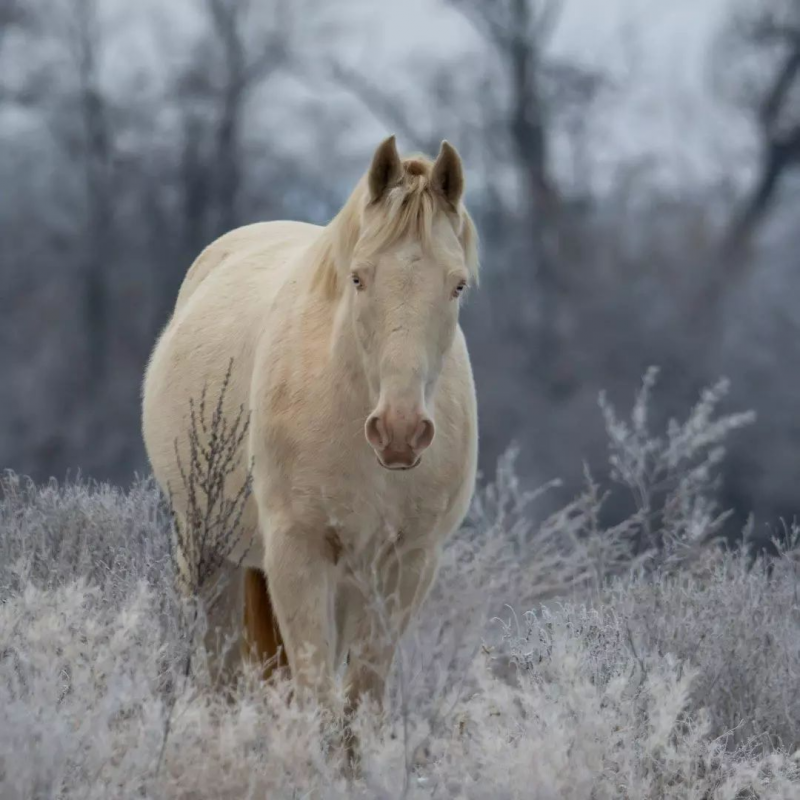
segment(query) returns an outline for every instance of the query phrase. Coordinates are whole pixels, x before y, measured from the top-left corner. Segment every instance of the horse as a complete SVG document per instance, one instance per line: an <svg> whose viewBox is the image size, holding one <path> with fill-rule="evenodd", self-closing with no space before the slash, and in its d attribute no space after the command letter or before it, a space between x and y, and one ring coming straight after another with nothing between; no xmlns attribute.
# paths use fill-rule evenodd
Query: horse
<svg viewBox="0 0 800 800"><path fill-rule="evenodd" d="M172 315L154 347L144 377L142 427L147 453L156 481L170 497L176 528L191 538L190 498L184 471L191 460L191 443L208 445L206 427L190 432L190 410L200 397L220 397L221 413L233 418L244 408L249 424L222 493L230 499L248 482L235 545L225 555L232 579L225 588L226 623L242 642L242 655L289 670L295 695L330 704L343 671L343 695L351 709L369 696L380 708L396 647L434 580L443 545L467 515L476 479L478 440L476 392L459 312L466 290L478 282L478 235L463 202L464 173L456 148L444 141L435 160L419 155L401 158L393 135L376 147L370 166L336 216L325 227L290 220L255 223L228 232L205 248L185 275Z"/></svg>

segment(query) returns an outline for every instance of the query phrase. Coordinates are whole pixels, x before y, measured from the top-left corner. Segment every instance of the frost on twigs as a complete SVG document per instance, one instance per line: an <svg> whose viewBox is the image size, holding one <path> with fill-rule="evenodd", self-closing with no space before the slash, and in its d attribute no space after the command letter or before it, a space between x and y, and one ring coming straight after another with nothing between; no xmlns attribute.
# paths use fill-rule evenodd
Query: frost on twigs
<svg viewBox="0 0 800 800"><path fill-rule="evenodd" d="M604 487L585 464L583 488L573 500L543 516L538 507L560 484L556 480L535 491L526 487L514 468L518 450L512 446L500 460L494 480L477 490L467 522L446 550L442 571L454 577L437 587L481 586L483 598L493 603L531 606L547 599L588 589L599 590L609 579L641 569L673 569L683 565L694 569L718 551L710 548L728 515L718 504L719 475L727 437L755 419L751 412L717 416L716 411L728 388L724 381L704 392L684 422L670 421L663 436L652 431L649 419L657 370L649 370L637 395L629 420L622 419L604 396L599 399L609 442L609 485ZM632 513L609 521L605 511L610 495L621 488L632 500ZM440 597L442 604L468 607L468 600Z"/></svg>
<svg viewBox="0 0 800 800"><path fill-rule="evenodd" d="M207 404L207 385L203 389L198 403L192 397L189 402L189 427L186 437L188 452L183 454L176 439L175 454L181 478L179 490L182 500L179 513L175 513L175 492L169 487L170 505L173 510L175 558L182 589L190 596L200 594L216 580L225 561L241 547L243 535L242 517L252 490L252 468L243 468L244 448L249 427L249 415L242 405L230 420L225 413L225 396L229 388L233 365L232 359L223 380L215 407L209 416ZM238 486L232 480L241 475Z"/></svg>
<svg viewBox="0 0 800 800"><path fill-rule="evenodd" d="M671 419L664 436L655 435L649 427L649 406L658 371L652 367L645 376L642 387L636 397L630 422L622 421L603 394L600 399L609 445L609 459L612 479L627 490L636 508L636 533L634 544L637 553L649 552L659 565L669 568L695 559L703 547L719 535L729 512L720 509L716 497L719 486L719 469L725 454L725 442L732 432L750 424L756 419L753 411L716 416L718 408L728 392L729 384L724 380L705 390L683 424Z"/></svg>
<svg viewBox="0 0 800 800"><path fill-rule="evenodd" d="M187 637L183 604L175 595L168 521L152 481L140 481L126 491L92 483L37 486L7 475L0 492L0 797L5 798L55 797L84 800L143 797L216 799L225 797L424 798L570 797L584 800L790 798L800 797L800 653L799 530L790 524L775 544L776 557L695 545L715 538L720 517L715 498L718 448L748 417L718 417L714 412L721 395L711 391L683 422L653 436L641 403L624 424L608 409L614 481L640 498L629 518L610 525L601 510L608 490L589 474L581 495L558 511L540 513L541 493L529 492L514 471L513 452L502 460L495 480L480 489L467 525L445 547L438 579L398 656L382 714L368 703L360 705L351 723L360 743L361 778L348 782L332 749L333 734L320 709L291 702L288 681L262 682L252 670L224 693L200 669L186 669L201 637ZM718 552L711 568L698 573L693 555Z"/></svg>
<svg viewBox="0 0 800 800"><path fill-rule="evenodd" d="M215 406L209 415L205 385L197 402L191 397L189 403L189 425L183 454L179 440L174 441L175 456L181 480L178 490L181 502L177 502L173 487L168 487L172 529L169 539L174 571L181 597L177 616L183 650L180 667L170 684L165 699L166 714L157 771L161 768L173 727L175 709L189 690L190 680L198 659L206 668L205 679L213 676L216 683L226 672L226 661L235 648L239 632L235 628L237 618L223 620L222 629L211 624L210 613L219 602L224 591L233 591L223 567L228 560L237 557L240 564L246 555L248 547L243 547L243 515L252 490L252 468L243 468L244 450L250 419L242 405L230 419L226 414L225 397L230 385L233 367L231 360L221 385ZM205 647L211 643L211 652Z"/></svg>

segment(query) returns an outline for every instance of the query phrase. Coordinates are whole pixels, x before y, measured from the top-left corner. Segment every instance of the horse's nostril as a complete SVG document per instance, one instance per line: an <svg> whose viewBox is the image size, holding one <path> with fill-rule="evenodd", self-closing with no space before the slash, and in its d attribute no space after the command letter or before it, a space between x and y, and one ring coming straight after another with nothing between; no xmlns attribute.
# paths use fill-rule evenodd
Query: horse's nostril
<svg viewBox="0 0 800 800"><path fill-rule="evenodd" d="M389 439L384 422L380 416L376 415L372 415L367 421L365 431L368 442L375 448L379 450L385 449L389 443Z"/></svg>
<svg viewBox="0 0 800 800"><path fill-rule="evenodd" d="M419 423L410 444L418 452L429 447L433 440L435 431L433 422L428 418L422 418Z"/></svg>

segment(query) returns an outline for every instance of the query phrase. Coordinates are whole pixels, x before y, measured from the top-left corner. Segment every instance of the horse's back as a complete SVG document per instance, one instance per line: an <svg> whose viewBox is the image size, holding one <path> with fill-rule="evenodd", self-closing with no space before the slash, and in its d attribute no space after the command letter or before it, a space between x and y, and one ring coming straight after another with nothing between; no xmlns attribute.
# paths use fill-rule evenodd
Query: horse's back
<svg viewBox="0 0 800 800"><path fill-rule="evenodd" d="M263 321L275 294L320 229L303 223L273 222L247 226L226 234L207 247L191 267L181 287L174 312L151 355L143 386L143 434L150 463L161 488L170 493L177 513L184 514L187 500L180 468L176 458L176 446L185 467L190 463L190 403L197 408L204 396L207 422L220 402L224 419L230 423L244 410L248 410L254 356ZM243 465L230 479L229 489L235 493L246 475ZM255 508L248 508L243 521L248 528L254 526ZM230 376L223 393L223 385L230 366ZM246 455L242 452L241 463L246 464Z"/></svg>
<svg viewBox="0 0 800 800"><path fill-rule="evenodd" d="M297 222L275 221L255 223L237 228L221 236L205 248L190 267L181 285L175 308L176 313L187 303L195 291L214 270L227 263L238 262L251 253L262 258L279 253L284 249L313 238L321 230L318 226ZM272 265L280 261L279 257Z"/></svg>

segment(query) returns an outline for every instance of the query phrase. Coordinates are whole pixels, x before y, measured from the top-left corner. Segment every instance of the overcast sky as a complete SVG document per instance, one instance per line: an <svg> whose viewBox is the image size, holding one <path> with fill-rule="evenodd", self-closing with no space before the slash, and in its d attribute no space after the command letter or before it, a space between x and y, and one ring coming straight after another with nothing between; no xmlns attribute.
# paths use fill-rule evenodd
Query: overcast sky
<svg viewBox="0 0 800 800"><path fill-rule="evenodd" d="M710 54L732 0L568 0L553 42L555 51L607 70L621 88L613 102L602 109L602 118L594 123L599 169L596 179L601 185L611 178L619 163L653 156L660 164L660 180L679 183L699 178L715 180L736 170L740 178L752 162L754 146L750 130L737 110L717 97L710 77ZM400 71L416 54L427 59L439 51L479 47L476 34L461 16L440 0L406 0L402 3L349 0L355 21L352 43L345 48L348 61L362 69L377 60L376 71L389 71L392 63Z"/></svg>
<svg viewBox="0 0 800 800"><path fill-rule="evenodd" d="M754 139L741 114L715 96L710 76L710 55L726 12L736 0L567 0L552 47L561 55L599 67L610 76L618 90L600 106L590 125L593 171L591 182L599 190L617 179L620 165L648 161L657 165L652 174L660 183L674 184L732 176L742 178L754 163ZM322 51L329 60L345 62L382 84L388 95L405 105L417 82L431 77L424 72L437 60L454 64L453 53L479 51L483 44L473 28L443 0L312 0L294 5L297 26L308 46L300 63L323 65L315 78L304 83L288 77L268 82L254 102L260 113L258 127L271 126L286 148L302 155L319 151L320 131L316 119L347 133L337 141L338 157L364 159L365 152L388 130L385 121L354 105L323 80L325 58L315 58ZM132 5L122 1L106 5L113 17L108 24L114 43L107 50L109 81L124 86L127 79L133 93L142 69L149 71L148 85L158 85L174 73L175 61L192 56L193 49L186 44L202 32L196 0L144 0ZM432 109L415 108L422 126ZM294 109L306 102L306 114L293 119ZM25 60L25 52L8 56L11 64ZM458 119L453 133L442 133L457 140ZM475 70L486 63L475 58ZM347 127L349 113L353 130Z"/></svg>

